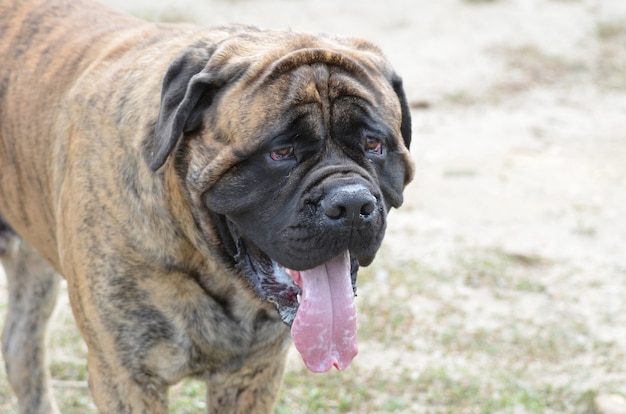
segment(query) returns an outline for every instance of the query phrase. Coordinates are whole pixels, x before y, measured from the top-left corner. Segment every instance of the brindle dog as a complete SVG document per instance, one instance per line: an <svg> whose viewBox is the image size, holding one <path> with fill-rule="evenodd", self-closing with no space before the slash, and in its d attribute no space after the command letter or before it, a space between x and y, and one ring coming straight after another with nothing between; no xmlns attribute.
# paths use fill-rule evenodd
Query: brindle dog
<svg viewBox="0 0 626 414"><path fill-rule="evenodd" d="M73 313L88 348L89 385L99 411L109 413L166 413L168 387L191 375L206 381L209 412L270 413L276 398L291 337L311 371L345 368L356 354L354 296L357 267L371 263L382 241L388 211L402 203L402 191L414 174L409 152L410 116L400 79L377 48L364 40L232 26L209 29L187 25L147 23L86 0L0 0L0 250L10 292L8 316L4 329L3 348L8 377L23 413L59 412L51 396L44 347L45 329L57 296L59 273L66 279Z"/></svg>

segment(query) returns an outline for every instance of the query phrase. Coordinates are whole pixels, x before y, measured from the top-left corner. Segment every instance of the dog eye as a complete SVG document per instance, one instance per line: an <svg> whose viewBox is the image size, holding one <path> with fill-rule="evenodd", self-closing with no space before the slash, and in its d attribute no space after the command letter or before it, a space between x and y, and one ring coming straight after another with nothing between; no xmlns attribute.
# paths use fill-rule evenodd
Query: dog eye
<svg viewBox="0 0 626 414"><path fill-rule="evenodd" d="M281 161L293 158L294 156L294 148L292 147L286 147L281 149L270 152L269 156L272 160L277 161Z"/></svg>
<svg viewBox="0 0 626 414"><path fill-rule="evenodd" d="M370 137L367 137L365 143L365 150L370 153L381 155L383 154L383 146L382 142L378 139Z"/></svg>

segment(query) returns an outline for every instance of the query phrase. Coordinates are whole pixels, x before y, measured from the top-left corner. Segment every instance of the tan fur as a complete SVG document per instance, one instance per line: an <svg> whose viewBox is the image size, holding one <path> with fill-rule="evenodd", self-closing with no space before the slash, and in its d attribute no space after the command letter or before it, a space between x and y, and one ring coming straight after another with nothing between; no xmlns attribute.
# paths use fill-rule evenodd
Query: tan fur
<svg viewBox="0 0 626 414"><path fill-rule="evenodd" d="M367 73L360 74L377 91L365 93L384 110L386 119L399 118L400 107L391 87L383 85L393 72L376 48L364 42L343 46L324 39L279 32L225 44L211 61L217 72L237 71L236 55L252 75L229 88L215 117L215 131L239 131L237 136L227 135L221 140L206 130L204 138L189 142L189 171L197 172L197 180L182 183L173 158L155 173L144 159L152 154L146 140L153 132L159 108L163 76L171 62L192 44L212 45L230 36L232 29L205 29L192 26L146 23L85 0L0 0L0 214L22 239L20 248L0 246L9 280L27 290L50 285L47 291L31 293L30 304L13 294L9 312L9 324L5 326L4 350L10 380L19 397L22 412L44 413L57 411L48 391L43 349L44 330L49 312L34 308L40 305L52 309L57 283L53 269L67 279L72 310L89 350L89 385L100 412L131 413L167 413L167 388L188 376L201 376L208 384L209 412L270 413L279 389L289 340L289 326L279 323L273 304L260 301L246 285L233 277L213 256L219 245L215 231L201 214L198 188L207 189L252 149L248 138L279 118L287 105L285 93L304 94L314 101L320 99L316 88L302 89L272 80L295 64L293 59L279 62L298 42L310 42L318 48L336 48L330 55L315 60L359 60ZM35 320L34 341L17 324ZM413 175L407 150L400 154L406 165L405 185ZM46 260L28 259L37 252ZM400 136L400 122L395 121L395 133ZM314 58L302 55L296 61ZM221 301L228 301L227 313Z"/></svg>

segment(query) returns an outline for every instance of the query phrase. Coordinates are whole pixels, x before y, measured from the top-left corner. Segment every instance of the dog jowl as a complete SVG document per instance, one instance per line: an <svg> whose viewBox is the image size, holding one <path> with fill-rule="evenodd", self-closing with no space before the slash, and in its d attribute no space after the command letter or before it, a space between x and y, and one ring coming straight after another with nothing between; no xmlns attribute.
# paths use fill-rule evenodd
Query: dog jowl
<svg viewBox="0 0 626 414"><path fill-rule="evenodd" d="M291 337L309 370L345 369L357 354L355 298L358 268L372 263L385 234L388 211L402 205L404 189L414 174L410 156L411 120L401 80L378 48L365 40L233 26L210 29L188 25L147 23L86 0L0 0L0 237L5 247L0 252L7 276L10 298L2 345L9 379L23 412L56 413L45 366L44 331L54 305L60 275L66 279L73 313L88 349L89 384L96 405L101 412L167 412L167 388L188 376L206 381L209 412L270 412L279 390Z"/></svg>

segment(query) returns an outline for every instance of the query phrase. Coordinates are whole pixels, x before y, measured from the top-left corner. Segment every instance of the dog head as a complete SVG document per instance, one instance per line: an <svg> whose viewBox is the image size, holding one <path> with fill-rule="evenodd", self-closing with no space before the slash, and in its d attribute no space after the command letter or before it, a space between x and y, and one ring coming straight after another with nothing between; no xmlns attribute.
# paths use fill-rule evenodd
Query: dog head
<svg viewBox="0 0 626 414"><path fill-rule="evenodd" d="M412 178L413 166L408 151L411 138L411 119L400 79L376 47L362 40L247 29L232 34L214 45L190 48L170 65L163 82L161 106L154 139L147 143L145 155L150 167L156 171L168 164L175 170L186 190L194 219L207 240L218 240L213 249L244 278L261 299L274 302L283 320L292 326L292 335L310 369L321 371L334 364L341 368L349 363L355 327L352 300L358 266L371 263L383 239L388 211L403 204L402 190ZM328 347L344 348L337 356L319 356L310 335L326 336ZM322 311L331 313L325 317L310 316ZM325 332L333 326L346 332Z"/></svg>

